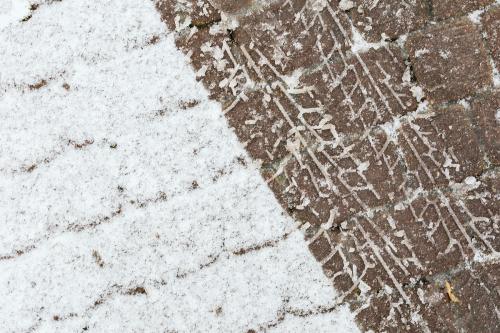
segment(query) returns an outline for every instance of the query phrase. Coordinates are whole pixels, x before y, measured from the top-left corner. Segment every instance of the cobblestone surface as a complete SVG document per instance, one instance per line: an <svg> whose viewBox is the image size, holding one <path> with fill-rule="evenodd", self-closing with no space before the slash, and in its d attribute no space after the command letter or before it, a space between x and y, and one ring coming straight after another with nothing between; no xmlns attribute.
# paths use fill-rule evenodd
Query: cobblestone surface
<svg viewBox="0 0 500 333"><path fill-rule="evenodd" d="M157 3L167 25L178 32L177 44L190 56L199 77L211 91L212 97L222 103L229 123L254 159L261 163L261 172L285 209L300 223L311 250L336 288L343 293L342 302L348 302L356 312L361 327L366 330L397 332L460 332L467 331L496 332L500 330L498 314L498 266L500 205L498 172L499 112L498 87L494 78L498 49L496 20L498 8L489 1L352 1L291 0L230 2L226 1L167 1ZM476 9L485 9L470 18L469 14Z"/></svg>

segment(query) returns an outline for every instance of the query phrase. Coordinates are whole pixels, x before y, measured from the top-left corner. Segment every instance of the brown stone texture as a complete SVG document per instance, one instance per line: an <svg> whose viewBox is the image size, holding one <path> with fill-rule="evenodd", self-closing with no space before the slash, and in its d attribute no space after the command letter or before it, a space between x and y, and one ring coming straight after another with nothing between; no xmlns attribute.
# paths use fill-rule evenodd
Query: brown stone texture
<svg viewBox="0 0 500 333"><path fill-rule="evenodd" d="M189 56L199 78L209 90L212 98L220 102L229 124L254 160L261 166L261 172L283 208L300 224L311 251L341 295L339 299L352 305L362 329L377 332L470 332L474 326L481 332L498 332L498 320L493 304L498 303L498 265L500 246L500 186L498 178L498 92L492 91L492 68L478 28L466 18L428 26L429 1L353 1L353 7L339 6L339 1L302 0L252 1L165 1L158 3L158 8L170 29L176 30L177 45ZM391 38L410 32L406 45L394 42L370 44L359 41L359 30L368 41L379 41L383 32ZM445 289L446 281L453 287L460 303L453 302Z"/></svg>
<svg viewBox="0 0 500 333"><path fill-rule="evenodd" d="M500 7L492 7L485 13L482 20L483 29L486 34L487 43L491 52L491 54L497 69L500 69Z"/></svg>
<svg viewBox="0 0 500 333"><path fill-rule="evenodd" d="M444 19L452 17L461 16L482 8L495 2L495 0L432 0L432 9L433 13L437 19Z"/></svg>
<svg viewBox="0 0 500 333"><path fill-rule="evenodd" d="M354 0L355 6L350 12L352 16L354 26L365 35L366 39L373 42L381 40L383 34L392 39L394 39L401 35L421 28L430 18L430 4L426 1L411 1L389 0L371 1L373 0Z"/></svg>
<svg viewBox="0 0 500 333"><path fill-rule="evenodd" d="M480 275L473 284L462 280L455 275L466 276L476 273L465 264L477 257L485 258L500 251L498 216L498 184L495 175L488 174L481 179L481 185L458 185L450 192L439 190L427 192L387 209L383 209L369 214L361 214L341 224L340 228L330 230L314 229L311 244L322 243L322 249L312 246L312 250L337 288L345 292L344 297L356 305L362 305L369 300L371 307L360 312L359 319L365 329L395 332L424 332L428 329L432 332L469 332L472 325L481 325L485 332L495 332L499 324L498 318L490 315L495 309L490 307L499 297L497 286L491 278L496 276L489 266L481 263L475 264L478 270L485 270L489 280L483 280ZM453 285L461 303L457 304L452 303L444 289L446 280ZM488 293L476 287L484 282L492 290ZM487 303L482 303L485 297L490 297Z"/></svg>
<svg viewBox="0 0 500 333"><path fill-rule="evenodd" d="M473 112L478 125L479 136L483 143L489 160L493 165L498 166L500 165L500 90L497 90L490 93L487 93L480 96L473 102Z"/></svg>
<svg viewBox="0 0 500 333"><path fill-rule="evenodd" d="M399 144L402 150L406 167L407 177L411 179L410 187L429 190L437 187L447 186L454 182L460 183L468 176L480 174L484 167L481 151L471 123L463 107L455 105L444 109L435 109L432 115L415 119L402 126L399 136Z"/></svg>
<svg viewBox="0 0 500 333"><path fill-rule="evenodd" d="M457 22L433 27L425 31L416 33L410 36L406 44L417 80L423 87L431 99L438 102L461 99L472 94L476 91L492 82L492 69L480 34L476 27L467 19Z"/></svg>
<svg viewBox="0 0 500 333"><path fill-rule="evenodd" d="M500 301L499 285L500 267L499 263L493 263L482 265L474 265L469 269L457 269L441 276L434 277L434 283L430 283L422 289L423 291L422 295L427 299L432 300L433 305L425 310L425 316L436 323L436 332L481 332L492 333L500 331L500 322L498 319L498 305ZM459 299L458 303L451 302L443 290L442 286L445 279L449 279L452 284L453 292ZM442 316L443 312L448 315Z"/></svg>

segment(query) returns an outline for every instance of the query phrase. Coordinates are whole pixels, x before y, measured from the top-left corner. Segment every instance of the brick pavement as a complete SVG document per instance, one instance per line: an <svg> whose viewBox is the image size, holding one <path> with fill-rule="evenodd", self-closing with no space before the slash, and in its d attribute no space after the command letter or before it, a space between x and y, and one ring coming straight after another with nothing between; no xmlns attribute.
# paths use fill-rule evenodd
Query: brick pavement
<svg viewBox="0 0 500 333"><path fill-rule="evenodd" d="M162 0L156 5L168 27L176 32L178 47L191 56L192 64L214 99L222 104L229 123L250 154L261 166L261 172L281 204L301 225L311 250L336 288L343 293L341 299L351 305L363 330L408 332L496 332L500 331L498 270L499 232L499 181L500 103L498 82L499 48L498 27L499 7L490 0L461 1L327 0L227 1Z"/></svg>

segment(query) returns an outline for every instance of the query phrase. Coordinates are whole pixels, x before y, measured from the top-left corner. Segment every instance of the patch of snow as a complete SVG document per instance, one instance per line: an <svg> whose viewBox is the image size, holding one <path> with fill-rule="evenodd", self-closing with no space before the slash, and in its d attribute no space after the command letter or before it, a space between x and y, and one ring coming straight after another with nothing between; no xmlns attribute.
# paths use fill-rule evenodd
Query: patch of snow
<svg viewBox="0 0 500 333"><path fill-rule="evenodd" d="M301 69L296 69L294 72L287 76L281 76L281 77L284 81L289 89L294 89L298 86L300 82L300 78L303 73L303 70Z"/></svg>
<svg viewBox="0 0 500 333"><path fill-rule="evenodd" d="M339 8L344 11L347 11L351 9L355 6L353 1L349 0L341 0L339 4Z"/></svg>
<svg viewBox="0 0 500 333"><path fill-rule="evenodd" d="M447 50L445 51L441 50L440 49L439 54L442 57L440 58L447 59L448 59L451 53L449 53L451 52Z"/></svg>
<svg viewBox="0 0 500 333"><path fill-rule="evenodd" d="M474 177L470 176L463 180L465 181L458 183L452 183L451 186L454 195L461 196L465 196L470 191L478 188L481 184L481 182Z"/></svg>
<svg viewBox="0 0 500 333"><path fill-rule="evenodd" d="M394 120L393 121L387 122L381 125L381 127L389 138L395 142L397 141L398 134L398 130L400 129L402 125L400 119L401 118L396 117L392 119Z"/></svg>
<svg viewBox="0 0 500 333"><path fill-rule="evenodd" d="M472 176L467 177L464 181L465 183L465 184L472 187L473 186L475 187L479 185L481 183L479 182L478 182L476 178Z"/></svg>
<svg viewBox="0 0 500 333"><path fill-rule="evenodd" d="M419 49L417 50L416 50L414 55L416 59L417 58L418 58L422 56L423 55L428 54L431 52L427 49Z"/></svg>
<svg viewBox="0 0 500 333"><path fill-rule="evenodd" d="M209 33L213 35L220 33L221 31L236 30L239 26L239 22L237 16L231 15L227 15L227 14L223 12L222 11L220 15L221 17L220 22L217 23L210 26Z"/></svg>
<svg viewBox="0 0 500 333"><path fill-rule="evenodd" d="M399 36L398 37L396 40L396 44L402 48L404 48L404 46L408 38L408 34L403 34Z"/></svg>
<svg viewBox="0 0 500 333"><path fill-rule="evenodd" d="M370 291L372 288L367 284L363 281L361 280L359 283L358 288L360 289L361 293L361 295L363 295Z"/></svg>
<svg viewBox="0 0 500 333"><path fill-rule="evenodd" d="M181 23L181 17L178 15L176 15L175 19L174 17L175 26L175 30L177 31L181 31L189 26L192 22L190 17L186 17Z"/></svg>
<svg viewBox="0 0 500 333"><path fill-rule="evenodd" d="M479 263L497 262L500 258L500 253L497 252L489 254L484 254L483 252L479 251L477 251L474 256L473 261Z"/></svg>
<svg viewBox="0 0 500 333"><path fill-rule="evenodd" d="M410 84L411 82L411 72L410 67L411 66L407 65L402 77L402 81L407 84Z"/></svg>
<svg viewBox="0 0 500 333"><path fill-rule="evenodd" d="M368 168L370 164L370 162L368 161L367 161L360 163L357 167L357 171L361 173L362 173L369 169Z"/></svg>
<svg viewBox="0 0 500 333"><path fill-rule="evenodd" d="M27 0L0 0L0 30L13 23L21 21L24 18L29 15L30 11L30 2Z"/></svg>
<svg viewBox="0 0 500 333"><path fill-rule="evenodd" d="M481 23L482 15L483 15L485 10L484 9L480 9L475 11L474 11L469 14L468 16L472 23L473 22L475 24L479 24Z"/></svg>
<svg viewBox="0 0 500 333"><path fill-rule="evenodd" d="M326 0L310 0L308 3L309 7L313 10L317 12L320 12L328 5L328 1Z"/></svg>
<svg viewBox="0 0 500 333"><path fill-rule="evenodd" d="M397 204L394 207L394 208L396 211L400 211L405 209L405 204L401 202Z"/></svg>
<svg viewBox="0 0 500 333"><path fill-rule="evenodd" d="M424 101L420 103L419 103L415 112L416 113L421 113L426 112L429 108L429 103L428 101Z"/></svg>
<svg viewBox="0 0 500 333"><path fill-rule="evenodd" d="M209 101L207 93L166 29L152 3L137 0L105 1L82 0L43 3L28 22L13 21L0 30L0 134L0 315L2 330L10 332L77 332L86 327L89 332L156 332L160 331L197 332L245 331L272 323L285 305L299 311L336 306L337 294L309 251L301 233L283 211L226 122L219 104ZM339 306L336 310L307 317L288 316L273 329L279 331L358 332L348 306ZM155 44L148 43L154 35L160 38Z"/></svg>
<svg viewBox="0 0 500 333"><path fill-rule="evenodd" d="M458 102L458 104L462 106L464 109L469 110L471 109L471 106L468 100L464 99L460 99Z"/></svg>
<svg viewBox="0 0 500 333"><path fill-rule="evenodd" d="M393 216L388 216L387 219L388 224L390 225L391 229L395 230L396 228L396 221L391 217Z"/></svg>
<svg viewBox="0 0 500 333"><path fill-rule="evenodd" d="M416 101L420 103L425 97L425 94L423 90L420 86L416 85L415 85L411 87L410 90L412 93L412 94L416 100Z"/></svg>
<svg viewBox="0 0 500 333"><path fill-rule="evenodd" d="M296 41L293 44L294 49L297 50L302 50L303 46L300 42Z"/></svg>
<svg viewBox="0 0 500 333"><path fill-rule="evenodd" d="M386 44L384 37L382 38L380 42L374 43L369 42L365 40L363 36L359 31L358 29L353 26L352 27L351 50L354 54L357 54L366 52L370 50L370 49L374 49L377 50L382 47Z"/></svg>

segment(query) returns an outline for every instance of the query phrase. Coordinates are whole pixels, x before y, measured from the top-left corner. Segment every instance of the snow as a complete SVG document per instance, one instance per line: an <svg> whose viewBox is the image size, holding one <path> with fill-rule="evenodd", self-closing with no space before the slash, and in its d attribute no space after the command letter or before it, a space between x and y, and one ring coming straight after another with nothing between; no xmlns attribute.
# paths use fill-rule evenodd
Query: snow
<svg viewBox="0 0 500 333"><path fill-rule="evenodd" d="M472 176L467 177L464 181L465 183L466 184L470 186L477 186L478 184L478 182L476 178Z"/></svg>
<svg viewBox="0 0 500 333"><path fill-rule="evenodd" d="M370 162L368 161L366 161L361 163L357 166L357 170L361 173L362 173L369 169L368 168L370 164Z"/></svg>
<svg viewBox="0 0 500 333"><path fill-rule="evenodd" d="M11 24L21 20L25 17L29 15L30 11L30 5L29 1L25 0L0 0L0 29L1 29Z"/></svg>
<svg viewBox="0 0 500 333"><path fill-rule="evenodd" d="M366 52L372 49L377 50L387 44L385 35L383 35L380 42L374 43L369 42L365 40L361 32L353 26L351 27L352 33L351 44L351 52L354 54L358 54Z"/></svg>
<svg viewBox="0 0 500 333"><path fill-rule="evenodd" d="M17 10L2 11L0 34L0 101L0 313L3 331L10 332L148 332L168 331L189 332L244 332L273 326L272 331L357 332L352 313L345 306L337 305L338 295L308 250L300 232L282 210L225 120L220 105L209 100L206 91L195 79L195 74L161 22L152 2L133 0L112 1L67 0L60 2L41 2L28 21L20 22L26 12Z"/></svg>
<svg viewBox="0 0 500 333"><path fill-rule="evenodd" d="M355 5L354 5L353 1L349 0L341 0L339 4L339 8L344 11L347 11L353 8L354 8Z"/></svg>
<svg viewBox="0 0 500 333"><path fill-rule="evenodd" d="M484 9L481 9L474 11L469 14L468 16L472 23L473 22L475 24L481 24L482 15L483 15L485 10Z"/></svg>
<svg viewBox="0 0 500 333"><path fill-rule="evenodd" d="M416 99L416 101L420 103L425 97L425 92L424 94L423 88L417 85L413 85L410 89L414 98Z"/></svg>

